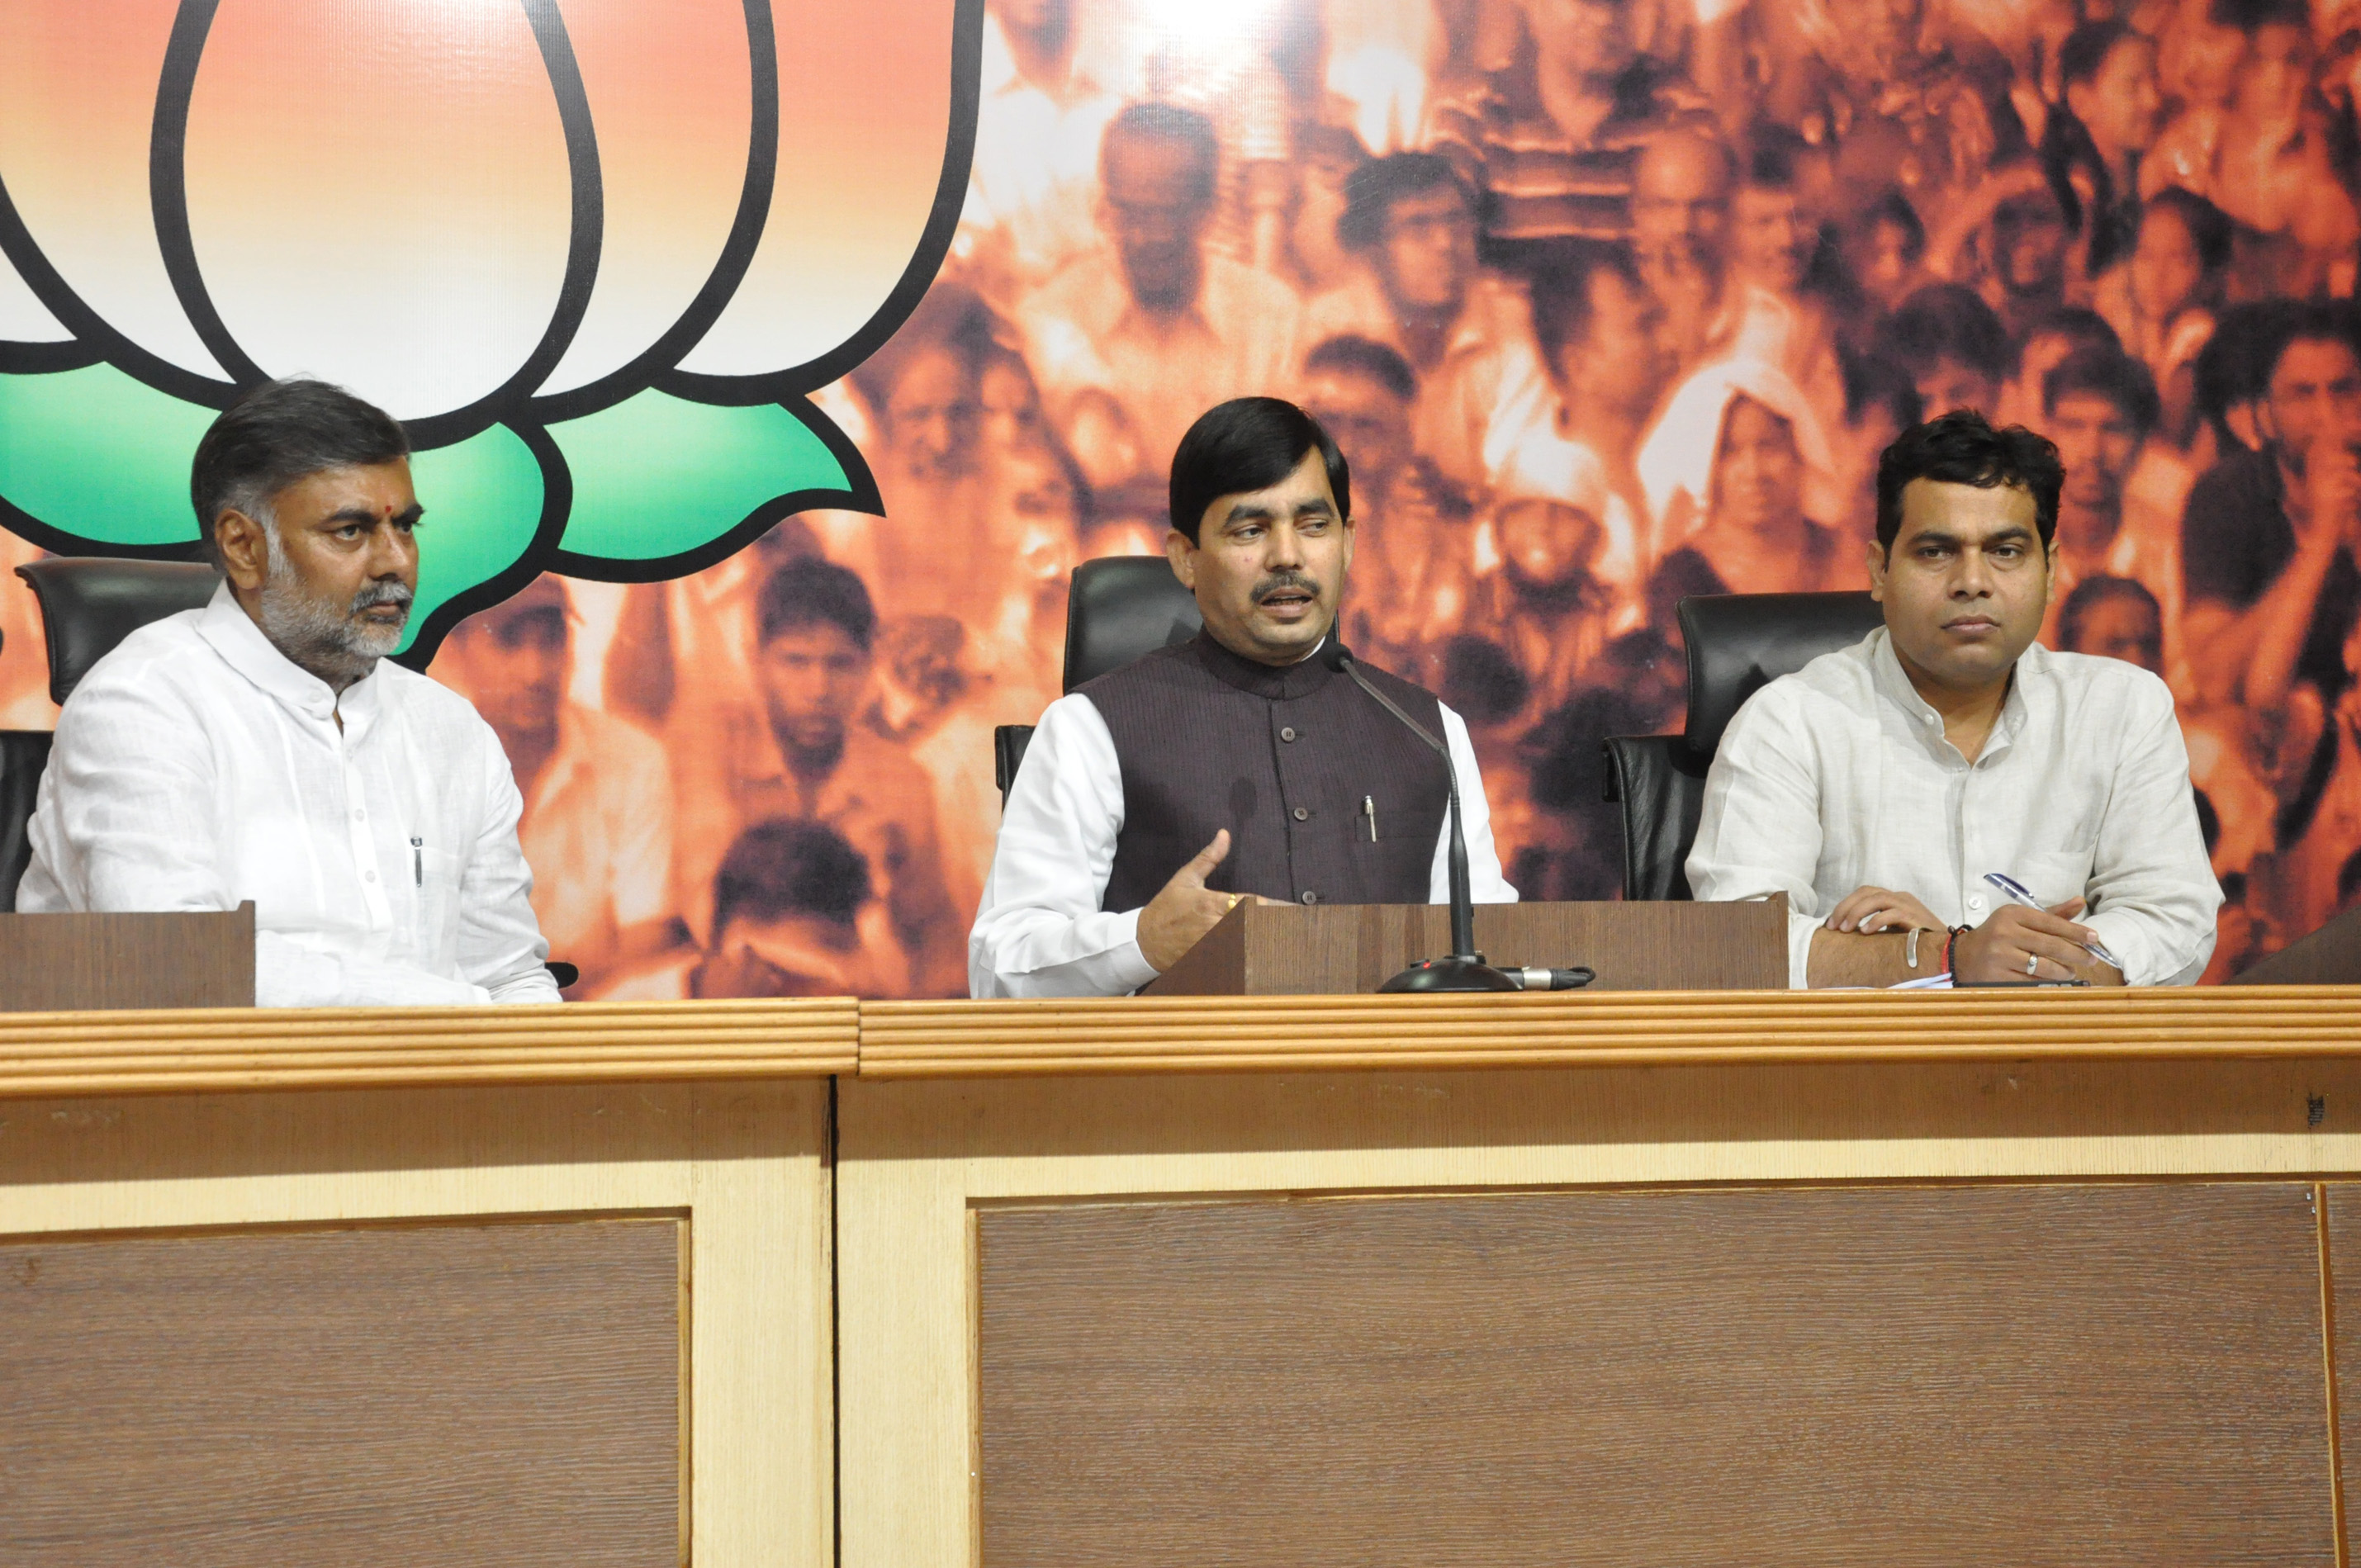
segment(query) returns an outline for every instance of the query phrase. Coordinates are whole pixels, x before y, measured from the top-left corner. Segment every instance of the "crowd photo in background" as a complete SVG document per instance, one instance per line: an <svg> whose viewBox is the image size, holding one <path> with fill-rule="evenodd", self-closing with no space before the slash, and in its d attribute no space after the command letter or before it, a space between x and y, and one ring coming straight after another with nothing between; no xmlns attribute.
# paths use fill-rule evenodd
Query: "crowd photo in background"
<svg viewBox="0 0 2361 1568"><path fill-rule="evenodd" d="M870 459L885 513L803 512L699 576L629 587L547 578L453 633L431 672L477 702L513 763L540 925L588 997L964 993L967 938L998 824L993 727L1031 723L1058 694L1067 576L1082 558L1163 552L1166 475L1178 437L1205 408L1239 394L1287 397L1317 416L1351 460L1358 545L1343 630L1358 656L1431 688L1471 725L1508 877L1530 899L1618 897L1620 839L1601 791L1603 739L1679 728L1684 673L1675 604L1687 595L1866 588L1876 454L1918 418L1966 406L2048 434L2068 465L2048 646L2135 662L2175 693L2224 912L2210 981L2231 975L2361 899L2361 340L2351 304L2361 247L2361 0L1208 0L1197 5L987 0L974 160L958 237L931 291L886 345L816 400Z"/></svg>

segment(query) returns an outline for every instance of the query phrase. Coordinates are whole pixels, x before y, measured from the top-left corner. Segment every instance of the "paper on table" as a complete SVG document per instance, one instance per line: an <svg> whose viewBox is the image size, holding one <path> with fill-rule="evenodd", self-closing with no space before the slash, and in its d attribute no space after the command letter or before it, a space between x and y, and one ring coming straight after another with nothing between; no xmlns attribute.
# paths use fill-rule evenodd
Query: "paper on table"
<svg viewBox="0 0 2361 1568"><path fill-rule="evenodd" d="M1938 990L1954 988L1953 975L1946 971L1933 976L1897 983L1885 989L1903 990Z"/></svg>

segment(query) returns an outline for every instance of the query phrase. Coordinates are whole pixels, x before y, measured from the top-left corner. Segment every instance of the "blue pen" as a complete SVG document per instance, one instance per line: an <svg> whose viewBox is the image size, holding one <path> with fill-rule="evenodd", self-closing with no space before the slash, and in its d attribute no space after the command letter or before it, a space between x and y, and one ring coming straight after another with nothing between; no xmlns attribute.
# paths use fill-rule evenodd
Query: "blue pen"
<svg viewBox="0 0 2361 1568"><path fill-rule="evenodd" d="M2045 908L2027 888L2004 873L1992 872L1985 874L1984 880L2015 903L2031 908L2040 909ZM2092 956L2123 972L2125 965L2103 945L2094 940L2081 945Z"/></svg>

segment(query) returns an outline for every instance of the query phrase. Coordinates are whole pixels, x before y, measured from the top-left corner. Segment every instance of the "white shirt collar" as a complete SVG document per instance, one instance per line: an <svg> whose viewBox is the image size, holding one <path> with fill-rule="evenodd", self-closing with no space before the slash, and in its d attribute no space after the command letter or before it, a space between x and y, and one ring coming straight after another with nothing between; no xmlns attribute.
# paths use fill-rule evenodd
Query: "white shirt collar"
<svg viewBox="0 0 2361 1568"><path fill-rule="evenodd" d="M225 578L200 615L196 630L232 668L297 717L329 724L341 708L347 735L357 741L378 717L382 685L377 668L338 695L321 679L291 661L272 643L235 596Z"/></svg>

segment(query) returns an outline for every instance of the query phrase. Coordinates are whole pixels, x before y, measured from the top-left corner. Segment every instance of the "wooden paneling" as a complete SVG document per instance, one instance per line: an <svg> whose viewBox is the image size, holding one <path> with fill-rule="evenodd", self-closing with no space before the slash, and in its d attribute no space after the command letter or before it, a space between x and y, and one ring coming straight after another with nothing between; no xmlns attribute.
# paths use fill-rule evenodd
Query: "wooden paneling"
<svg viewBox="0 0 2361 1568"><path fill-rule="evenodd" d="M682 1538L683 1224L649 1219L17 1242L0 1249L0 1562L27 1563L663 1564L679 1561Z"/></svg>
<svg viewBox="0 0 2361 1568"><path fill-rule="evenodd" d="M858 1003L845 998L531 1006L38 1014L0 1018L0 1098L196 1091L361 1088L447 1084L501 1085L826 1076L855 1069L859 1030Z"/></svg>
<svg viewBox="0 0 2361 1568"><path fill-rule="evenodd" d="M2361 988L2260 987L1927 992L1687 992L1430 996L1271 996L863 1003L861 1010L860 1075L879 1078L1030 1074L1587 1066L1677 1066L1716 1063L2003 1061L2059 1059L2295 1057L2347 1058L2361 1050Z"/></svg>
<svg viewBox="0 0 2361 1568"><path fill-rule="evenodd" d="M1589 966L1598 973L1591 990L1727 990L1784 987L1787 975L1785 899L1730 904L1612 902L1478 905L1474 912L1477 945L1495 964L1542 967ZM1449 911L1443 905L1248 905L1236 907L1166 974L1146 988L1154 996L1369 993L1409 964L1449 952Z"/></svg>
<svg viewBox="0 0 2361 1568"><path fill-rule="evenodd" d="M0 1012L252 1007L255 998L255 911L250 901L229 912L0 914Z"/></svg>
<svg viewBox="0 0 2361 1568"><path fill-rule="evenodd" d="M1601 1564L2123 1565L2334 1563L2316 1228L2305 1183L1685 1190L986 1208L979 1213L982 1562L1001 1564Z"/></svg>
<svg viewBox="0 0 2361 1568"><path fill-rule="evenodd" d="M698 1568L827 1568L834 1562L830 1089L827 1080L785 1076L764 1080L170 1094L0 1102L0 1240L80 1239L126 1230L352 1226L366 1222L438 1224L623 1214L687 1215L691 1538ZM465 1552L414 1559L436 1563L473 1562ZM5 1337L7 1289L0 1274L0 1337ZM0 1465L0 1517L13 1476ZM551 1386L544 1395L562 1407L566 1390ZM0 1389L0 1426L10 1397Z"/></svg>

